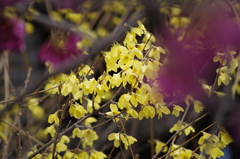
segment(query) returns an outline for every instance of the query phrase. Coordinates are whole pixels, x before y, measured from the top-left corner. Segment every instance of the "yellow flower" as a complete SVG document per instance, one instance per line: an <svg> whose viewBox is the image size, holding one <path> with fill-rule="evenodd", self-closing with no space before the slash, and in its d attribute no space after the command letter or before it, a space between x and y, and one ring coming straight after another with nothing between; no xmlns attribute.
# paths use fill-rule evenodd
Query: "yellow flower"
<svg viewBox="0 0 240 159"><path fill-rule="evenodd" d="M60 138L62 139L58 142L63 143L69 143L70 141L69 137L65 135L64 135Z"/></svg>
<svg viewBox="0 0 240 159"><path fill-rule="evenodd" d="M233 142L232 138L231 137L226 130L222 129L220 133L220 139L221 141L224 145L224 147L230 143Z"/></svg>
<svg viewBox="0 0 240 159"><path fill-rule="evenodd" d="M130 32L131 31L133 33L138 35L139 36L140 36L144 33L142 29L138 28L131 28Z"/></svg>
<svg viewBox="0 0 240 159"><path fill-rule="evenodd" d="M210 156L214 159L218 158L222 156L224 156L224 154L219 148L215 147L211 149L210 152Z"/></svg>
<svg viewBox="0 0 240 159"><path fill-rule="evenodd" d="M172 19L171 17L170 23L173 27L175 29L179 29L180 27L184 27L190 22L189 18L185 17L173 17Z"/></svg>
<svg viewBox="0 0 240 159"><path fill-rule="evenodd" d="M193 101L194 105L194 110L196 113L200 113L204 108L203 104L199 101L197 100L195 100Z"/></svg>
<svg viewBox="0 0 240 159"><path fill-rule="evenodd" d="M129 54L136 56L137 58L141 60L142 58L143 60L143 55L142 50L139 49L135 47L130 49L129 50Z"/></svg>
<svg viewBox="0 0 240 159"><path fill-rule="evenodd" d="M119 147L120 145L120 134L118 133L113 133L108 136L108 140L111 140L109 141L114 140L114 145L115 147Z"/></svg>
<svg viewBox="0 0 240 159"><path fill-rule="evenodd" d="M132 116L134 118L138 118L138 113L136 112L137 111L131 108L130 108L126 111L127 113L127 114Z"/></svg>
<svg viewBox="0 0 240 159"><path fill-rule="evenodd" d="M170 133L174 133L172 132L180 130L185 127L182 125L181 126L179 129L179 120L177 123L173 125L173 126L169 131ZM183 133L181 132L178 134L181 135Z"/></svg>
<svg viewBox="0 0 240 159"><path fill-rule="evenodd" d="M28 98L28 102L26 103L28 103L28 107L29 109L32 113L34 118L39 119L41 119L43 117L44 113L44 112L43 108L39 106L39 103L37 98Z"/></svg>
<svg viewBox="0 0 240 159"><path fill-rule="evenodd" d="M111 115L114 116L120 114L120 111L119 113L118 108L116 104L110 104L110 109L111 111L110 112L106 112L107 115ZM117 117L112 120L115 122L119 121L119 117L118 119Z"/></svg>
<svg viewBox="0 0 240 159"><path fill-rule="evenodd" d="M106 84L107 83L102 83L104 84L98 84L96 87L96 89L94 89L94 93L102 97L103 95L104 97L105 91L108 92L109 88Z"/></svg>
<svg viewBox="0 0 240 159"><path fill-rule="evenodd" d="M123 79L123 87L126 88L124 87L128 84L127 83L132 85L133 87L133 85L137 86L136 81L137 83L137 80L136 75L132 73L132 69L129 69L127 70L122 73Z"/></svg>
<svg viewBox="0 0 240 159"><path fill-rule="evenodd" d="M70 21L75 23L78 24L80 23L83 17L83 15L78 13L68 12L65 16L66 18L70 20Z"/></svg>
<svg viewBox="0 0 240 159"><path fill-rule="evenodd" d="M170 111L168 107L160 105L161 104L156 104L155 108L156 106L156 111L158 115L158 118L162 117L162 113L164 113L166 115L170 114Z"/></svg>
<svg viewBox="0 0 240 159"><path fill-rule="evenodd" d="M134 137L123 134L120 134L121 141L122 141L126 150L129 148L127 147L133 144L133 143L137 141Z"/></svg>
<svg viewBox="0 0 240 159"><path fill-rule="evenodd" d="M62 152L67 150L67 146L63 143L60 143L60 142L56 144L56 152ZM52 143L51 148L53 148L53 144Z"/></svg>
<svg viewBox="0 0 240 159"><path fill-rule="evenodd" d="M151 42L155 42L156 40L153 34L150 33L146 31L143 38L142 42L146 43L148 40L148 42L147 46L146 44L143 45L146 45L145 50L146 49L149 49L150 47L150 45L148 45L150 43L151 45Z"/></svg>
<svg viewBox="0 0 240 159"><path fill-rule="evenodd" d="M180 106L173 104L174 110L173 108L172 115L175 115L177 118L180 114L180 112L184 112L184 109Z"/></svg>
<svg viewBox="0 0 240 159"><path fill-rule="evenodd" d="M190 150L183 150L178 157L178 159L191 159L192 155L192 151Z"/></svg>
<svg viewBox="0 0 240 159"><path fill-rule="evenodd" d="M80 152L79 152L77 156L78 156L78 159L80 158L81 159L89 159L89 156L87 152L83 151L82 151Z"/></svg>
<svg viewBox="0 0 240 159"><path fill-rule="evenodd" d="M182 123L180 127L179 128L180 121L177 122L177 123L173 125L174 126L170 129L170 133L175 132L173 131L178 131L183 129L185 130L183 130L186 136L188 136L191 132L195 132L195 130L192 126L186 127L189 125L187 123L183 122ZM179 135L183 134L181 132L180 131ZM185 129L183 128L188 127Z"/></svg>
<svg viewBox="0 0 240 159"><path fill-rule="evenodd" d="M109 78L110 86L111 88L118 87L121 85L122 81L122 76L121 78L120 74L114 74L112 78L110 80Z"/></svg>
<svg viewBox="0 0 240 159"><path fill-rule="evenodd" d="M29 22L25 22L25 30L27 34L28 35L32 34L34 31L34 25L33 24Z"/></svg>
<svg viewBox="0 0 240 159"><path fill-rule="evenodd" d="M42 159L44 157L40 154L38 154L34 157L30 159ZM31 151L27 153L27 156L29 156L33 154L35 152Z"/></svg>
<svg viewBox="0 0 240 159"><path fill-rule="evenodd" d="M151 62L153 61L148 61L146 67L146 71L145 69L144 75L149 79L155 80L159 75L158 74L158 70L160 69L161 63L157 62L159 61L155 61Z"/></svg>
<svg viewBox="0 0 240 159"><path fill-rule="evenodd" d="M137 21L138 25L138 28L142 30L144 31L142 32L146 32L146 28L145 27L142 23L141 21Z"/></svg>
<svg viewBox="0 0 240 159"><path fill-rule="evenodd" d="M80 138L81 130L79 128L75 128L72 132L72 136L70 137L75 138L76 136Z"/></svg>
<svg viewBox="0 0 240 159"><path fill-rule="evenodd" d="M184 129L184 132L187 137L192 131L194 134L195 130L192 126L187 127L189 128ZM188 126L186 125L188 124L184 123L184 127Z"/></svg>
<svg viewBox="0 0 240 159"><path fill-rule="evenodd" d="M68 151L66 151L65 155L64 153L63 159L78 159L77 153L76 155L75 153Z"/></svg>
<svg viewBox="0 0 240 159"><path fill-rule="evenodd" d="M48 119L48 123L51 123L49 124L54 123L56 123L54 124L59 125L59 119L57 113L58 115L58 110L56 113L49 115Z"/></svg>
<svg viewBox="0 0 240 159"><path fill-rule="evenodd" d="M97 119L93 117L90 117L86 119L85 122L86 127L87 126L91 126L91 123L97 122Z"/></svg>
<svg viewBox="0 0 240 159"><path fill-rule="evenodd" d="M51 137L54 137L56 132L56 131L53 125L52 125L48 127L44 130L44 134L46 134L50 133Z"/></svg>
<svg viewBox="0 0 240 159"><path fill-rule="evenodd" d="M93 101L89 99L87 99L87 111L90 113L94 112L93 111ZM100 106L98 102L97 104L97 97L99 96L96 96L94 100L94 109L98 109Z"/></svg>
<svg viewBox="0 0 240 159"><path fill-rule="evenodd" d="M221 83L225 83L223 84L227 85L231 82L229 81L233 79L227 74L225 73L220 73L220 76L218 78L218 84L220 87Z"/></svg>
<svg viewBox="0 0 240 159"><path fill-rule="evenodd" d="M84 64L83 66L83 64L79 66L78 69L79 73L78 71L79 76L86 76L87 74L90 75L95 73L93 71L88 65Z"/></svg>
<svg viewBox="0 0 240 159"><path fill-rule="evenodd" d="M140 111L139 116L139 120L142 120L144 116L147 120L149 117L152 118L155 116L155 111L154 107L150 106L143 106L143 109Z"/></svg>
<svg viewBox="0 0 240 159"><path fill-rule="evenodd" d="M97 27L97 31L96 29L97 34L101 37L105 37L108 36L109 33L108 32L105 28L101 27Z"/></svg>
<svg viewBox="0 0 240 159"><path fill-rule="evenodd" d="M62 17L60 13L56 11L52 11L50 14L50 16L53 20L57 21L61 21L62 19Z"/></svg>
<svg viewBox="0 0 240 159"><path fill-rule="evenodd" d="M179 7L173 7L172 6L171 11L172 16L178 16L180 14L181 10Z"/></svg>
<svg viewBox="0 0 240 159"><path fill-rule="evenodd" d="M120 138L123 143L126 150L127 148L128 150L128 146L132 145L133 143L137 141L134 137L123 134L115 133L113 133L108 136L108 140L114 140L114 145L115 147L119 147L120 145Z"/></svg>
<svg viewBox="0 0 240 159"><path fill-rule="evenodd" d="M118 101L118 104L117 104L120 109L122 109L131 107L130 103L129 103L131 99L131 95L128 93L126 94L122 94Z"/></svg>
<svg viewBox="0 0 240 159"><path fill-rule="evenodd" d="M102 152L100 151L93 150L92 152L91 150L91 154L89 158L90 159L103 159L108 157Z"/></svg>
<svg viewBox="0 0 240 159"><path fill-rule="evenodd" d="M161 53L165 54L165 50L161 47L153 47L149 53L149 57L153 57L155 60L159 60L160 58L160 53Z"/></svg>
<svg viewBox="0 0 240 159"><path fill-rule="evenodd" d="M230 65L232 69L236 69L236 68L238 65L238 60L236 59L231 59L230 64Z"/></svg>
<svg viewBox="0 0 240 159"><path fill-rule="evenodd" d="M136 99L136 95L133 93L132 93L130 101L133 106L136 107L138 106L138 101Z"/></svg>
<svg viewBox="0 0 240 159"><path fill-rule="evenodd" d="M219 61L222 66L225 66L227 62L226 59L226 53L223 53L220 52L216 53L216 54L213 59L214 62L218 62Z"/></svg>
<svg viewBox="0 0 240 159"><path fill-rule="evenodd" d="M106 70L107 73L111 71L117 72L117 71L119 67L119 64L118 66L117 62L112 61L111 59L105 58L106 65L107 71Z"/></svg>
<svg viewBox="0 0 240 159"><path fill-rule="evenodd" d="M155 149L155 153L157 153L161 150L159 149L163 149L162 148L165 144L165 143L158 140L155 140L156 144ZM166 145L163 150L161 151L165 153L166 151L167 153L168 148Z"/></svg>
<svg viewBox="0 0 240 159"><path fill-rule="evenodd" d="M91 80L87 80L87 79L82 82L82 83L78 86L82 88L84 94L87 95L91 93L93 93L93 92L95 89L97 85L97 81L93 78L89 79Z"/></svg>
<svg viewBox="0 0 240 159"><path fill-rule="evenodd" d="M82 106L77 103L73 104L75 105L71 105L69 110L70 116L72 116L78 119L84 116L87 112L84 108L83 106Z"/></svg>
<svg viewBox="0 0 240 159"><path fill-rule="evenodd" d="M92 146L93 145L93 141L98 139L98 136L96 132L90 129L85 129L84 131L83 129L79 135L79 137L87 139L86 140L87 145Z"/></svg>
<svg viewBox="0 0 240 159"><path fill-rule="evenodd" d="M130 67L132 66L132 61L134 57L134 54L127 53L129 54L122 54L121 53L120 58L118 62L118 66L119 65L121 69L126 70Z"/></svg>
<svg viewBox="0 0 240 159"><path fill-rule="evenodd" d="M187 95L185 98L185 102L187 106L191 106L190 105L194 100L192 96L191 95Z"/></svg>
<svg viewBox="0 0 240 159"><path fill-rule="evenodd" d="M135 35L133 32L128 32L123 42L124 46L127 46L128 49L133 48L135 47L135 43L137 42Z"/></svg>
<svg viewBox="0 0 240 159"><path fill-rule="evenodd" d="M204 132L203 131L203 136L201 137L200 138L198 142L199 145L204 144L200 147L200 151L206 150L205 151L205 153L209 155L212 149L213 149L213 145L218 142L219 142L219 138L215 135Z"/></svg>

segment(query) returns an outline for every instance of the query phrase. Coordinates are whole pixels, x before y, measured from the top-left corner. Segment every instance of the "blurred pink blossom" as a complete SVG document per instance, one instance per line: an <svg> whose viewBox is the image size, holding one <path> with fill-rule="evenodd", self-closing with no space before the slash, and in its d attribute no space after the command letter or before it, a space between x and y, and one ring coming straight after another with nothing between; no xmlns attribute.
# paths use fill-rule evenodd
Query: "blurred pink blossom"
<svg viewBox="0 0 240 159"><path fill-rule="evenodd" d="M4 51L5 50L20 52L24 50L25 48L24 38L25 36L25 22L19 19L1 19L0 24L0 52Z"/></svg>
<svg viewBox="0 0 240 159"><path fill-rule="evenodd" d="M41 61L46 62L48 61L57 66L63 63L64 62L70 61L75 57L77 57L81 55L81 51L76 47L77 42L81 41L83 39L78 35L73 33L69 33L69 34L64 33L64 36L62 37L57 36L46 41L40 48L39 53L39 57Z"/></svg>

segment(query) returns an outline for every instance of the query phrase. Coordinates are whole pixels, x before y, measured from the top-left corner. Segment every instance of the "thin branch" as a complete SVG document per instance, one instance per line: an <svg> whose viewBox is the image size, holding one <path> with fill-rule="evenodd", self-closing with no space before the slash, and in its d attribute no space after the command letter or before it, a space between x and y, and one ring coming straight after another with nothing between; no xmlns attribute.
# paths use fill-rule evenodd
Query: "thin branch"
<svg viewBox="0 0 240 159"><path fill-rule="evenodd" d="M201 131L199 131L198 133L188 140L175 149L162 156L159 158L157 159L161 159L173 152L179 149L189 142L197 136L202 133L202 131L204 131L209 128L213 126L213 125L217 123L215 122L209 125L209 126L205 128Z"/></svg>
<svg viewBox="0 0 240 159"><path fill-rule="evenodd" d="M156 159L158 156L158 154L159 156L162 151L174 138L176 136L181 132L183 131L195 123L203 118L209 114L207 113L203 115L189 124L187 124L189 125L180 130L175 133L165 144L155 155L152 159Z"/></svg>
<svg viewBox="0 0 240 159"><path fill-rule="evenodd" d="M44 146L44 143L43 143L35 138L35 137L32 136L27 132L20 129L14 125L4 120L0 119L0 121L10 126L18 131L22 134L30 139L35 142L39 145Z"/></svg>
<svg viewBox="0 0 240 159"><path fill-rule="evenodd" d="M67 129L62 132L61 132L59 136L62 136L73 129L79 125L88 118L92 116L98 112L102 109L109 105L112 101L120 92L122 88L122 84L117 91L109 101L102 106L91 113L85 116L79 120L74 124ZM42 151L47 148L53 143L54 143L55 140L53 139L40 148L34 153L30 155L27 159L30 159L38 154Z"/></svg>

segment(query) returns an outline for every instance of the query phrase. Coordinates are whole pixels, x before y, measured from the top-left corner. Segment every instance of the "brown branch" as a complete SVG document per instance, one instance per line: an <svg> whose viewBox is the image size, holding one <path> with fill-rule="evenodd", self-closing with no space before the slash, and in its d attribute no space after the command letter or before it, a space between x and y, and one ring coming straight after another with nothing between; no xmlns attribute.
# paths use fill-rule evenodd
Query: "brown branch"
<svg viewBox="0 0 240 159"><path fill-rule="evenodd" d="M157 159L161 159L173 152L179 149L189 142L197 136L202 133L202 131L204 131L209 128L213 126L213 125L217 123L215 122L211 124L205 128L201 131L199 131L198 133L188 140L175 149L162 156L159 158ZM209 139L211 137L210 135Z"/></svg>
<svg viewBox="0 0 240 159"><path fill-rule="evenodd" d="M10 126L18 131L22 134L30 139L38 144L42 146L44 146L44 143L43 143L32 136L27 132L24 131L20 129L14 125L4 120L0 119L0 121Z"/></svg>
<svg viewBox="0 0 240 159"><path fill-rule="evenodd" d="M99 54L102 50L105 50L109 48L113 41L115 41L121 38L125 35L125 31L127 31L122 28L122 26L117 26L116 29L118 31L112 31L115 33L110 36L111 37L105 38L100 40L100 39L95 42L93 47L87 52L89 52L89 56L82 54L81 57L78 58L70 63L69 62L65 63L62 64L62 67L57 68L53 73L50 73L43 76L43 77L36 81L32 82L22 95L15 99L12 104L5 108L0 112L0 116L4 116L2 115L10 110L11 110L15 103L19 101L23 98L30 94L34 91L45 81L49 78L62 72L64 72L73 68L83 63L89 59L93 58ZM143 14L138 14L138 15L132 18L129 18L129 19L126 23L131 26L136 23L137 20L143 17ZM46 20L49 21L49 19ZM67 26L64 27L67 28Z"/></svg>
<svg viewBox="0 0 240 159"><path fill-rule="evenodd" d="M175 137L176 136L181 132L184 131L184 130L192 125L203 118L209 114L207 113L203 115L189 124L187 124L189 125L180 130L175 133L165 144L155 155L152 159L155 159L159 156L157 155L161 155L160 154L165 147L172 141Z"/></svg>
<svg viewBox="0 0 240 159"><path fill-rule="evenodd" d="M92 112L93 113L88 114L79 120L74 124L67 129L60 133L59 136L60 137L62 136L76 127L88 118L92 116L98 112L102 109L109 105L112 101L118 94L121 91L122 87L123 86L121 86L109 101L99 108ZM40 148L35 152L28 157L27 159L30 159L38 154L42 151L47 148L53 143L54 143L55 139L53 139Z"/></svg>

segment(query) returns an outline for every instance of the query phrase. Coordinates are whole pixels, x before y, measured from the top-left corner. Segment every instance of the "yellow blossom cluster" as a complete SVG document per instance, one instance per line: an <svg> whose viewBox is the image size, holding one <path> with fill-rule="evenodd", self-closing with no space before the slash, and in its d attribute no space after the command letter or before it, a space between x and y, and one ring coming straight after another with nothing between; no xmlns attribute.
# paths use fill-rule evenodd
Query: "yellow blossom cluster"
<svg viewBox="0 0 240 159"><path fill-rule="evenodd" d="M205 157L201 155L199 155L193 152L192 150L184 148L185 147L180 147L179 145L173 144L172 148L171 146L171 151L173 151L171 154L170 152L170 156L174 158L172 159L191 159L193 157L200 159L205 159Z"/></svg>
<svg viewBox="0 0 240 159"><path fill-rule="evenodd" d="M106 96L111 90L120 89L126 89L119 93L117 97L110 99L113 95L110 96L108 111L100 114L107 118L111 118L115 122L122 122L123 118L126 122L130 118L141 120L145 118L147 119L156 117L160 118L164 115L171 114L179 118L181 112L185 112L183 107L172 102L173 110L171 111L164 101L164 95L159 91L158 72L161 68L163 59L162 55L167 53L163 47L153 45L155 38L152 34L148 32L142 23L138 20L138 26L132 28L127 32L122 44L115 42L108 51L102 52L106 68L98 77L93 70L94 66L90 66L90 64L83 64L69 74L65 73L61 73L55 76L50 78L44 88L51 94L59 94L63 96L68 96L73 98L69 103L67 110L70 116L79 120L92 113L101 107ZM98 122L97 118L89 117L81 125L77 126L72 132L71 138L77 138L81 139L81 144L83 148L92 147L95 140L99 138L98 134L94 130L91 123ZM222 137L220 143L216 140L212 140L211 149L204 150L208 147L204 142L208 136L199 140L199 144L203 144L200 150L205 152L214 158L222 156L220 146L224 147L231 142L225 132L221 132ZM75 153L67 150L67 146L68 140L57 142L57 152L66 151L63 158L76 158L80 156L83 158L100 158L96 155L106 158L106 155L95 150L88 153L84 151L79 151ZM119 147L122 142L126 150L127 148L138 140L122 132L112 133L108 136L108 140L113 141L114 147ZM59 111L49 115L48 120L51 125L45 129L44 133L55 137L56 129L60 122ZM173 125L169 132L178 131L182 129L186 136L195 131L193 127L184 122L179 121ZM193 105L195 113L200 113L204 108L202 102L195 99L190 95L186 95L185 102L188 107ZM180 148L169 155L175 158L190 158L194 156L202 157L185 148ZM156 140L156 145L155 149L156 153L164 146L163 142ZM218 61L224 66L223 54L218 54L214 61ZM172 8L172 15L178 18L180 11L178 8ZM234 58L231 63L231 68L236 68L237 64ZM224 68L217 70L222 75ZM172 144L171 148L172 150L177 147ZM163 152L167 152L167 147L164 147ZM219 146L214 146L216 142Z"/></svg>
<svg viewBox="0 0 240 159"><path fill-rule="evenodd" d="M217 52L213 59L214 62L219 62L221 66L220 68L216 70L216 73L219 74L218 79L218 85L221 85L222 83L226 85L228 85L232 79L232 77L231 77L238 65L238 59L237 59L233 56L237 53L234 51L230 51L226 53Z"/></svg>
<svg viewBox="0 0 240 159"><path fill-rule="evenodd" d="M113 133L108 136L108 140L114 140L114 145L115 147L119 147L120 145L120 140L124 145L125 149L127 150L129 146L133 144L133 143L137 141L134 137L126 135L127 134L117 133Z"/></svg>
<svg viewBox="0 0 240 159"><path fill-rule="evenodd" d="M209 155L214 159L218 158L225 155L224 154L221 150L222 149L227 145L232 142L233 142L232 138L230 136L226 131L227 130L221 129L220 132L220 137L217 136L213 134L208 134L210 133L203 132L203 136L199 138L198 144L201 145L200 150L200 151L204 151L205 153Z"/></svg>

